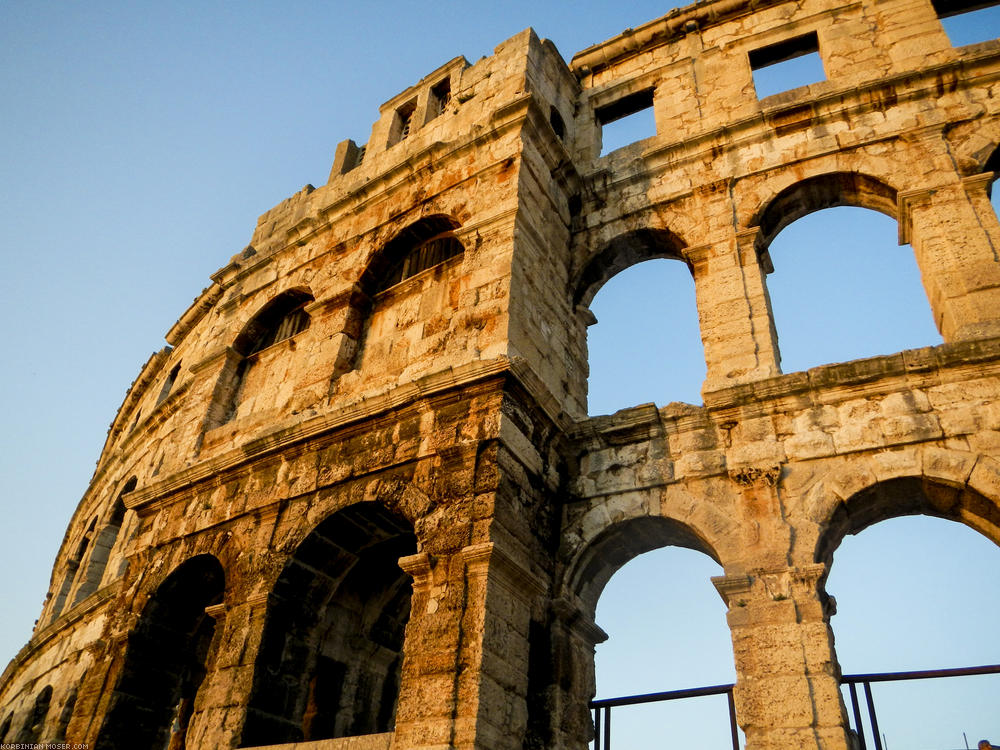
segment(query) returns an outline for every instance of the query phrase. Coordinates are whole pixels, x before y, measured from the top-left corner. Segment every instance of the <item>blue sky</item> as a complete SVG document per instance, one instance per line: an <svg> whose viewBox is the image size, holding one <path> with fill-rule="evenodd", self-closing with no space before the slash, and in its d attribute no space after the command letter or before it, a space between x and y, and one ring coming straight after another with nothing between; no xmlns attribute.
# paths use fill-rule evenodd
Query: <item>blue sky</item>
<svg viewBox="0 0 1000 750"><path fill-rule="evenodd" d="M474 61L529 24L554 41L567 59L576 51L668 12L673 4L653 2L359 3L60 3L14 1L0 4L0 134L4 148L0 181L0 259L0 307L8 346L0 364L0 409L5 421L5 449L0 454L0 496L6 515L0 534L0 583L5 605L0 627L0 662L12 656L27 640L48 586L51 566L73 510L86 488L107 429L129 386L150 354L164 346L163 335L219 268L248 242L258 215L307 184L324 184L339 140L366 141L380 104L458 54ZM847 541L838 552L829 586L841 604L834 625L845 670L902 669L1000 661L996 646L998 550L964 528L938 521L915 532L902 522L893 538L863 550L880 526ZM933 329L896 325L927 305L892 259L890 271L850 272L878 259L899 258L892 221L872 215L888 238L872 251L868 230L824 253L815 239L831 232L808 217L784 230L772 250L777 271L769 278L787 370L934 342ZM666 550L641 557L611 580L598 619L613 638L598 651L600 696L707 684L732 679L732 661L721 601L707 580L718 566L687 551ZM699 400L702 364L689 277L681 264L663 261L617 277L595 298L593 414L645 401ZM837 281L799 258L840 258L848 250L857 254L846 265L852 288L865 274L877 280L880 298L887 287L901 289L903 313L887 311L874 351L810 350L818 323L803 322L806 312L831 310L817 303L816 281ZM613 329L645 313L627 306L634 300L656 305L672 355L658 360L649 346ZM873 594L873 574L898 561L913 566L932 561L897 604ZM941 722L946 738L926 747L961 747L953 732L992 733L1000 743L998 686L973 690L992 697L992 726ZM675 652L652 654L652 644L678 646L699 658L689 668ZM630 362L626 374L598 375L605 359ZM963 564L934 589L926 581L958 558ZM957 619L927 630L926 622L946 607ZM860 212L835 220L838 232L863 223ZM954 653L945 646L982 644L980 651ZM924 745L890 734L890 747ZM705 596L703 610L674 596ZM622 645L636 662L610 655L613 645ZM857 326L840 337L822 336L857 344ZM615 342L613 356L598 345L602 335ZM937 604L946 593L959 597L945 607ZM795 303L804 288L813 304ZM897 645L902 655L879 662ZM942 526L968 535L948 538ZM879 636L879 622L897 636Z"/></svg>

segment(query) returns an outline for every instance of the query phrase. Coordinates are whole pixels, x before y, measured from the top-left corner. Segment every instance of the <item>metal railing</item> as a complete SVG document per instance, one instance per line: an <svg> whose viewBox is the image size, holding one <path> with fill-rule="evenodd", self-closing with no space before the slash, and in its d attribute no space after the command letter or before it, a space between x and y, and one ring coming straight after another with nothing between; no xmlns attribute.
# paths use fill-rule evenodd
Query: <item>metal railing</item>
<svg viewBox="0 0 1000 750"><path fill-rule="evenodd" d="M861 750L868 750L862 720L857 688L858 683L863 686L869 721L868 727L871 733L875 750L884 750L876 714L871 688L872 682L891 682L909 680L918 680L979 675L1000 674L1000 665L985 665L974 667L903 672L842 675L841 684L848 686L851 700L854 724L853 728L857 735Z"/></svg>
<svg viewBox="0 0 1000 750"><path fill-rule="evenodd" d="M727 695L733 750L739 750L739 743L733 695L733 683L699 688L654 693L591 701L589 705L594 711L595 737L593 750L611 750L611 709L614 707L723 694Z"/></svg>
<svg viewBox="0 0 1000 750"><path fill-rule="evenodd" d="M852 704L854 724L853 729L857 733L861 750L868 750L858 696L857 685L863 685L869 720L869 727L874 743L874 750L883 750L870 683L996 674L1000 674L1000 665L985 665L983 666L935 670L847 675L842 676L840 684L848 686ZM723 694L727 696L733 750L740 750L733 695L733 684L726 684L699 688L653 693L590 701L589 707L594 710L594 725L595 729L594 750L611 750L611 708L616 707Z"/></svg>

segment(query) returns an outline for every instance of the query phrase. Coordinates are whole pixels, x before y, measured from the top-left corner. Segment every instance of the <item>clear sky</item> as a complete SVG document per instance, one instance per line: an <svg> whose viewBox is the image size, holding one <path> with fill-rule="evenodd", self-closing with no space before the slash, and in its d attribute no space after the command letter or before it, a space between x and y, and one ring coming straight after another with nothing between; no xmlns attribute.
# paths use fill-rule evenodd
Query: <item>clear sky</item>
<svg viewBox="0 0 1000 750"><path fill-rule="evenodd" d="M0 363L0 409L4 422L4 450L0 452L0 572L4 616L0 620L0 661L6 661L27 641L49 585L51 567L72 512L85 489L112 418L147 357L165 345L163 335L219 268L248 242L257 216L307 184L324 184L339 140L366 141L379 105L457 54L474 61L528 25L553 40L567 59L576 51L666 13L674 4L639 0L627 4L608 2L291 2L60 3L12 0L0 4L0 143L0 220L0 305L7 345ZM995 636L1000 553L971 532L954 540L938 528L956 525L933 521L932 543L916 545L906 519L883 525L903 529L871 550L862 545L880 526L847 541L838 552L829 586L841 605L834 623L846 672L1000 662ZM732 662L723 608L707 577L720 573L713 562L686 551L669 550L644 556L614 577L602 601L599 620L613 639L598 652L600 696L691 686L732 680ZM616 356L601 353L598 337L631 314L626 303L671 301L674 307L656 312L679 337L693 317L693 298L684 266L664 261L616 278L595 299L593 414L647 401L698 401L703 367L695 328L682 355L679 343L667 360L646 359L649 347L614 333ZM810 218L785 229L773 249L776 271L770 280L787 370L937 341L927 326L875 342L875 350L809 352L816 325L802 323L805 312L793 293L804 284L815 301L816 269L782 261L830 230L814 229L784 249L777 246ZM931 560L932 571L917 576L900 603L872 596L876 572L889 571L889 561L914 566ZM992 726L947 716L940 726L951 734L927 747L961 747L961 730L1000 738L997 682L976 690L992 699ZM893 270L851 275L851 283L873 276L879 297L902 276ZM599 373L601 359L624 359L634 380ZM903 278L905 319L927 304ZM936 588L928 585L930 574L979 549ZM875 216L887 228L886 254L898 253L891 221ZM699 657L690 668L661 644ZM832 253L868 248L866 240L842 243ZM889 733L889 747L924 747ZM674 596L703 596L704 611ZM945 608L957 619L927 625ZM898 646L909 650L884 662L877 658ZM862 221L836 219L837 234ZM951 652L956 645L981 644L980 651ZM789 287L788 313L782 311L782 283ZM868 647L847 651L848 634ZM632 658L604 656L622 645ZM883 331L903 317L889 311ZM609 303L623 282L626 300ZM613 384L611 397L602 396L601 382ZM946 593L959 597L943 608L939 603ZM868 270L874 252L858 261ZM688 739L677 746L708 747Z"/></svg>

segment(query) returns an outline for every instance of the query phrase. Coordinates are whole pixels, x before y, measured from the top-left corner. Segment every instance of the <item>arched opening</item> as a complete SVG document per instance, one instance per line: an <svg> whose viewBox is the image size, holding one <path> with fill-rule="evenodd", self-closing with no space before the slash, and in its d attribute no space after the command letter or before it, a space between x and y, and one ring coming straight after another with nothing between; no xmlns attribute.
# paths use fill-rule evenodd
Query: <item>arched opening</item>
<svg viewBox="0 0 1000 750"><path fill-rule="evenodd" d="M341 510L320 524L297 548L285 566L271 594L240 746L254 746L392 732L401 677L404 633L410 610L411 581L398 566L399 558L416 552L416 541L411 524L376 503L364 503Z"/></svg>
<svg viewBox="0 0 1000 750"><path fill-rule="evenodd" d="M0 744L6 741L13 722L13 713L8 713L6 717L0 725Z"/></svg>
<svg viewBox="0 0 1000 750"><path fill-rule="evenodd" d="M464 248L453 232L460 226L456 220L444 215L433 215L422 219L408 226L388 241L374 257L360 280L361 289L371 297L386 289L463 252Z"/></svg>
<svg viewBox="0 0 1000 750"><path fill-rule="evenodd" d="M224 424L238 417L242 405L247 413L256 406L253 396L278 390L276 386L284 380L286 372L276 360L282 359L270 348L284 341L289 340L309 327L310 318L305 308L314 298L309 292L294 288L279 295L265 305L246 325L234 341L231 354L224 367L217 385L208 419L209 428Z"/></svg>
<svg viewBox="0 0 1000 750"><path fill-rule="evenodd" d="M989 185L988 190L991 204L998 219L1000 219L1000 192L996 188L996 182L1000 175L1000 146L991 153L981 171L994 173Z"/></svg>
<svg viewBox="0 0 1000 750"><path fill-rule="evenodd" d="M995 624L1000 620L1000 601L996 596L996 583L1000 578L1000 547L981 532L997 532L1000 510L983 496L966 488L955 488L914 478L890 480L859 493L839 507L820 546L820 556L831 568L824 588L836 601L836 613L831 619L839 665L843 675L947 669L1000 663ZM961 747L965 731L970 743L983 736L1000 736L996 698L1000 693L1000 675L977 676L875 683L871 684L879 731L888 747ZM863 693L858 701L869 748L874 743ZM854 714L846 684L843 691L849 714Z"/></svg>
<svg viewBox="0 0 1000 750"><path fill-rule="evenodd" d="M735 670L725 605L709 579L724 574L720 565L703 553L677 547L666 547L643 554L629 562L610 579L598 602L596 622L610 637L595 649L595 674L598 699L735 683ZM731 747L727 699L724 694L616 708L613 712L613 747L639 748L644 747Z"/></svg>
<svg viewBox="0 0 1000 750"><path fill-rule="evenodd" d="M25 744L32 745L38 742L42 735L51 700L53 690L51 686L46 686L39 691L36 697L31 710L26 717L21 729L14 739L14 744Z"/></svg>
<svg viewBox="0 0 1000 750"><path fill-rule="evenodd" d="M601 699L733 683L735 675L731 638L726 619L726 607L710 579L724 573L711 546L688 526L664 517L642 517L617 524L594 540L576 565L570 582L583 608L610 637L597 646L595 660L596 698ZM612 709L612 747L730 747L727 696L718 695Z"/></svg>
<svg viewBox="0 0 1000 750"><path fill-rule="evenodd" d="M187 731L195 710L197 694L207 673L215 627L214 619L205 609L222 602L225 585L224 571L218 560L210 555L199 555L184 562L171 573L150 598L129 638L124 660L99 737L101 747L111 750L144 747L169 747L173 750L181 750L185 747Z"/></svg>
<svg viewBox="0 0 1000 750"><path fill-rule="evenodd" d="M639 230L618 236L590 261L580 276L575 293L575 304L588 307L593 316L586 332L589 368L588 391L588 414L605 414L642 403L653 402L661 406L673 401L701 404L700 389L706 374L705 356L702 344L692 275L681 254L682 241L667 230Z"/></svg>
<svg viewBox="0 0 1000 750"><path fill-rule="evenodd" d="M169 396L178 377L179 376L181 364L179 363L172 368L164 381L157 399L157 405L164 401Z"/></svg>
<svg viewBox="0 0 1000 750"><path fill-rule="evenodd" d="M461 226L454 218L444 215L431 215L408 225L376 252L358 281L359 293L351 296L346 335L356 342L351 353L349 369L361 367L363 362L375 362L385 373L398 373L420 356L432 355L444 348L449 336L449 320L458 308L458 283L447 273L464 255L465 248L454 232Z"/></svg>
<svg viewBox="0 0 1000 750"><path fill-rule="evenodd" d="M127 509L122 498L126 494L134 490L137 484L137 478L133 476L124 485L118 495L112 507L111 512L106 523L97 537L90 554L86 575L77 590L74 603L79 602L96 591L100 586L106 568L122 527Z"/></svg>
<svg viewBox="0 0 1000 750"><path fill-rule="evenodd" d="M51 611L50 621L55 620L62 612L71 593L74 581L77 580L77 574L94 538L96 531L97 517L95 516L91 521L83 535L77 544L75 552L68 562ZM74 602L79 601L81 597L77 597Z"/></svg>
<svg viewBox="0 0 1000 750"><path fill-rule="evenodd" d="M784 372L802 371L816 366L891 353L941 343L911 247L899 246L895 218L895 191L876 180L855 174L836 174L813 178L792 186L777 196L760 218L760 228L774 268L767 281Z"/></svg>
<svg viewBox="0 0 1000 750"><path fill-rule="evenodd" d="M66 699L61 710L55 732L52 738L53 742L64 742L66 738L66 733L74 711L78 692L77 687L73 687ZM2 734L0 734L0 740L2 740Z"/></svg>

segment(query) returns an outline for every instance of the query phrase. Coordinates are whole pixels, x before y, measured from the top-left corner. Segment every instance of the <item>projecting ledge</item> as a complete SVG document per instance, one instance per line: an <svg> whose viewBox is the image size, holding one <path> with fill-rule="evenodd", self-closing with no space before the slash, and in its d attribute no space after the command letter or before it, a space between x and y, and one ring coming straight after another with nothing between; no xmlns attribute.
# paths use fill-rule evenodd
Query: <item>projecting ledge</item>
<svg viewBox="0 0 1000 750"><path fill-rule="evenodd" d="M245 748L242 750L389 750L393 736L392 732L303 742Z"/></svg>

